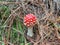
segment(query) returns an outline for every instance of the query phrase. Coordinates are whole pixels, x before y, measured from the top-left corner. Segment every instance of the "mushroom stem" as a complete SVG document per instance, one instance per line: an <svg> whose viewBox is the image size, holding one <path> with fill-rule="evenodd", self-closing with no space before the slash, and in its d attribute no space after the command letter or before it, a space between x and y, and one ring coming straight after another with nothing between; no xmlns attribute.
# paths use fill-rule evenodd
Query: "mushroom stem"
<svg viewBox="0 0 60 45"><path fill-rule="evenodd" d="M33 27L28 27L28 30L27 35L31 37L33 36Z"/></svg>

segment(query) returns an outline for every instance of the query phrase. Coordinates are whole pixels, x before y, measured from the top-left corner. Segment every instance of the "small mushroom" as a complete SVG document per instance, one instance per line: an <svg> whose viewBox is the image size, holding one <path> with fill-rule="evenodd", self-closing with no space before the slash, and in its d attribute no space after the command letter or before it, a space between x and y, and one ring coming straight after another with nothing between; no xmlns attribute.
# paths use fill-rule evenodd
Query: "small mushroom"
<svg viewBox="0 0 60 45"><path fill-rule="evenodd" d="M24 18L24 25L28 27L27 35L31 37L33 36L33 27L36 23L36 16L32 14L27 14Z"/></svg>

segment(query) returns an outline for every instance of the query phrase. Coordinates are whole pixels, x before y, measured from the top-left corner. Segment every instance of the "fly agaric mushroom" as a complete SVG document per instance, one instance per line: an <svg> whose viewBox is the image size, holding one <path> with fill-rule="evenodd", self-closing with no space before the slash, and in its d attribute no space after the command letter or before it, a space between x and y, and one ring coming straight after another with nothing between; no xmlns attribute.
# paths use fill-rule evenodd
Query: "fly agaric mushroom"
<svg viewBox="0 0 60 45"><path fill-rule="evenodd" d="M24 18L24 26L25 24L28 28L28 30L27 35L31 37L33 36L33 27L36 23L36 16L32 14L27 14Z"/></svg>

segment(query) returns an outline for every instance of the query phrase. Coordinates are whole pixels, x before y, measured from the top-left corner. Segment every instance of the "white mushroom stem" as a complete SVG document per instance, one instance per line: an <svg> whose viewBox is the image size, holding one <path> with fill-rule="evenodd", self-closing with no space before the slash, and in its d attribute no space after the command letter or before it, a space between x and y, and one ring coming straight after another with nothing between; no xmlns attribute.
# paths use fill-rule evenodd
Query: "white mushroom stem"
<svg viewBox="0 0 60 45"><path fill-rule="evenodd" d="M33 27L28 27L28 30L27 35L31 37L33 36Z"/></svg>

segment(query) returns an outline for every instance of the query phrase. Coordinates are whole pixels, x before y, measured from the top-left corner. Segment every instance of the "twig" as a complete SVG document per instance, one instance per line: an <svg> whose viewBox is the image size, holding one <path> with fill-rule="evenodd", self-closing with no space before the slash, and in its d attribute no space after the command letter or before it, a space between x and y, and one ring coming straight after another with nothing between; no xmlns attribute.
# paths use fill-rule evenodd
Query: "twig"
<svg viewBox="0 0 60 45"><path fill-rule="evenodd" d="M6 23L15 12L21 8L19 6L17 9L13 11L4 23L3 25L6 24Z"/></svg>
<svg viewBox="0 0 60 45"><path fill-rule="evenodd" d="M20 4L20 2L12 2L0 1L0 4L6 4L4 5L13 4Z"/></svg>

